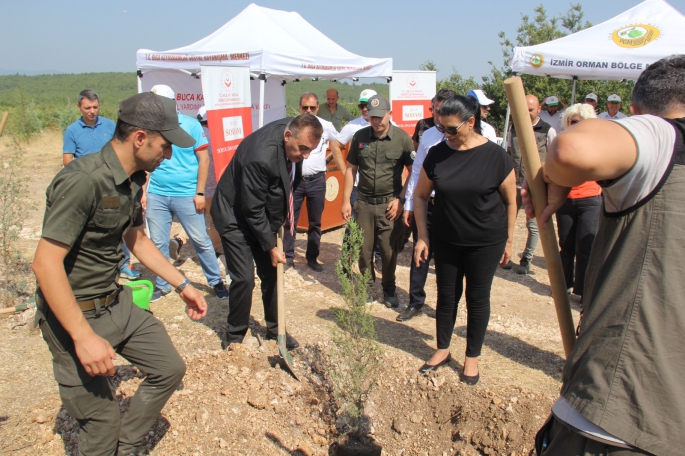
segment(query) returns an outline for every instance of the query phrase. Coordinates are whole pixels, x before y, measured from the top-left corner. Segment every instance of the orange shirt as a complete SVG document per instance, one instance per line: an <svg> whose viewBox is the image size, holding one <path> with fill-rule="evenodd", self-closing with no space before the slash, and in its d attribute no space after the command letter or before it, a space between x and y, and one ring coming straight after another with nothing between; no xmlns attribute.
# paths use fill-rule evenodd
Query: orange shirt
<svg viewBox="0 0 685 456"><path fill-rule="evenodd" d="M592 197L597 196L601 194L601 187L594 181L589 181L577 186L573 187L569 193L568 198L576 199Z"/></svg>

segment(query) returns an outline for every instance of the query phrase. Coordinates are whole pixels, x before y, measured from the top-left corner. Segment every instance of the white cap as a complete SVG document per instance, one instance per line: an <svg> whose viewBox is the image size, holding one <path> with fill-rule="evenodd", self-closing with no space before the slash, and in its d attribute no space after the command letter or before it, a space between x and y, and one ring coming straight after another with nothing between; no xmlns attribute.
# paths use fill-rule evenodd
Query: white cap
<svg viewBox="0 0 685 456"><path fill-rule="evenodd" d="M545 104L548 106L558 106L559 102L558 98L555 96L550 96L545 99Z"/></svg>
<svg viewBox="0 0 685 456"><path fill-rule="evenodd" d="M368 99L378 94L373 90L371 89L366 89L361 92L359 99L359 102L368 102Z"/></svg>
<svg viewBox="0 0 685 456"><path fill-rule="evenodd" d="M168 86L163 84L160 84L153 86L150 91L151 92L161 96L163 96L171 99L176 100L176 95L174 91Z"/></svg>
<svg viewBox="0 0 685 456"><path fill-rule="evenodd" d="M474 98L478 101L480 105L485 106L492 105L495 101L491 99L487 98L487 97L483 91L479 89L475 89L477 90L472 90L468 92L467 96L470 96Z"/></svg>
<svg viewBox="0 0 685 456"><path fill-rule="evenodd" d="M595 101L596 103L598 100L598 96L594 93L590 93L586 95L585 99L590 99Z"/></svg>
<svg viewBox="0 0 685 456"><path fill-rule="evenodd" d="M622 101L621 97L617 94L612 94L607 98L607 102L615 102L619 103Z"/></svg>
<svg viewBox="0 0 685 456"><path fill-rule="evenodd" d="M199 108L197 115L197 119L200 121L202 121L206 122L207 120L207 113L206 106L203 105L203 106Z"/></svg>

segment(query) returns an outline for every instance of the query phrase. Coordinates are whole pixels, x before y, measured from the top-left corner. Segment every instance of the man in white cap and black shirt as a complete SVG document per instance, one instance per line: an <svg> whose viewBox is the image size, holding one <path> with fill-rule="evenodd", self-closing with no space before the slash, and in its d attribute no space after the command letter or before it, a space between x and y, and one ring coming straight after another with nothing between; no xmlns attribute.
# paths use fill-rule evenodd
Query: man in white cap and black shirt
<svg viewBox="0 0 685 456"><path fill-rule="evenodd" d="M445 140L444 135L435 126L439 121L439 110L445 100L457 94L453 91L448 89L440 89L433 99L433 126L425 131L421 137L412 167L412 173L407 181L403 217L403 221L406 226L411 228L415 245L418 240L418 234L413 215L413 194L417 184L424 161L430 148ZM410 271L409 304L396 318L397 321L406 321L421 313L426 298L425 285L429 269L430 260L433 252L429 251L428 260L421 263L420 267L416 266L414 261L411 262ZM431 217L434 204L434 191L428 201L427 209L428 213L427 219L429 238L431 233Z"/></svg>
<svg viewBox="0 0 685 456"><path fill-rule="evenodd" d="M559 112L559 107L560 103L559 99L555 96L548 96L544 101L544 105L548 108L545 110L540 110L539 116L542 120L551 126L556 132L560 132L562 130L561 126L561 122L562 112Z"/></svg>
<svg viewBox="0 0 685 456"><path fill-rule="evenodd" d="M316 272L322 272L323 268L317 261L319 253L321 234L321 220L325 202L326 184L326 155L328 144L336 138L337 132L333 123L318 117L319 103L317 95L312 92L306 92L301 95L299 103L301 114L310 114L317 117L323 128L323 134L318 145L302 163L302 179L298 186L293 192L294 225L296 229L303 202L306 196L307 202L307 212L309 224L307 235L307 246L305 256L309 267ZM284 250L286 257L286 268L294 267L294 255L296 231L290 229L289 223L286 221L283 243Z"/></svg>
<svg viewBox="0 0 685 456"><path fill-rule="evenodd" d="M602 113L598 115L598 118L610 120L616 120L621 119L627 117L626 115L620 112L621 102L621 97L617 94L611 94L607 99L607 111Z"/></svg>
<svg viewBox="0 0 685 456"><path fill-rule="evenodd" d="M489 116L490 107L494 102L494 100L488 98L482 90L478 89L469 91L467 95L477 100L481 106L481 131L482 136L491 141L497 143L497 135L495 129L489 124L484 121Z"/></svg>

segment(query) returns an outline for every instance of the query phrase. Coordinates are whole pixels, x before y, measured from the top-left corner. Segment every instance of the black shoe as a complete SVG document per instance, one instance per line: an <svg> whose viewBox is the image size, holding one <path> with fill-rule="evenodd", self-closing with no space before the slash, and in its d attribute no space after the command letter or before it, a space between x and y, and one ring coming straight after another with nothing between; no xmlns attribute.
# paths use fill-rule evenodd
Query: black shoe
<svg viewBox="0 0 685 456"><path fill-rule="evenodd" d="M153 291L153 296L152 294L151 302L155 302L161 299L171 293L171 289L167 290L156 287L155 287Z"/></svg>
<svg viewBox="0 0 685 456"><path fill-rule="evenodd" d="M511 260L504 266L502 266L502 269L509 270L513 269L513 268L515 264Z"/></svg>
<svg viewBox="0 0 685 456"><path fill-rule="evenodd" d="M414 317L422 312L421 308L419 307L408 306L404 311L397 316L396 321L401 321L399 322L407 321Z"/></svg>
<svg viewBox="0 0 685 456"><path fill-rule="evenodd" d="M174 260L178 260L180 250L184 244L183 240L180 237L176 236L170 240L169 247L169 257Z"/></svg>
<svg viewBox="0 0 685 456"><path fill-rule="evenodd" d="M294 262L292 261L287 261L284 266L284 271L286 271L292 268L294 268Z"/></svg>
<svg viewBox="0 0 685 456"><path fill-rule="evenodd" d="M216 294L216 297L220 299L227 299L229 298L229 294L227 289L224 283L222 282L221 282L213 286L213 288Z"/></svg>
<svg viewBox="0 0 685 456"><path fill-rule="evenodd" d="M318 272L322 272L323 270L322 266L315 260L307 263L308 265L313 271Z"/></svg>
<svg viewBox="0 0 685 456"><path fill-rule="evenodd" d="M530 261L526 259L521 259L520 264L517 269L516 272L523 275L528 274L530 271Z"/></svg>
<svg viewBox="0 0 685 456"><path fill-rule="evenodd" d="M286 334L286 348L289 350L293 350L299 347L299 343L297 341L294 337L287 333ZM276 335L271 334L267 333L266 338L268 340L273 340L277 341L278 336Z"/></svg>
<svg viewBox="0 0 685 456"><path fill-rule="evenodd" d="M384 302L386 307L390 308L394 308L398 307L399 303L399 301L395 293L391 294L384 292Z"/></svg>
<svg viewBox="0 0 685 456"><path fill-rule="evenodd" d="M442 361L439 363L435 365L430 365L426 363L419 369L419 372L426 374L430 372L435 371L441 366L445 364L448 364L451 360L451 354L448 354L446 358Z"/></svg>
<svg viewBox="0 0 685 456"><path fill-rule="evenodd" d="M463 382L471 386L475 385L478 383L479 379L479 373L474 376L467 376L462 373L461 377L462 381Z"/></svg>

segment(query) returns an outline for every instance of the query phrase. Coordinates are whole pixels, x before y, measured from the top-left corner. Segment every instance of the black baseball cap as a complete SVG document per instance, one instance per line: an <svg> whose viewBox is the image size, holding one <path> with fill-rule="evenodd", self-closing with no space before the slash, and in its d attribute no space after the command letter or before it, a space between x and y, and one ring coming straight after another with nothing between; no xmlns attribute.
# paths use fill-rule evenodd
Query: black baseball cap
<svg viewBox="0 0 685 456"><path fill-rule="evenodd" d="M144 92L133 96L120 102L119 117L121 121L142 129L159 132L163 137L173 144L181 148L187 148L195 145L196 140L179 126L175 100L170 99L150 92Z"/></svg>
<svg viewBox="0 0 685 456"><path fill-rule="evenodd" d="M368 99L367 107L369 108L368 116L373 117L384 117L387 112L391 110L390 104L387 98L382 95L377 94Z"/></svg>

